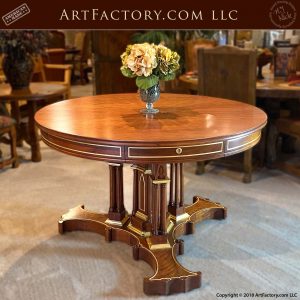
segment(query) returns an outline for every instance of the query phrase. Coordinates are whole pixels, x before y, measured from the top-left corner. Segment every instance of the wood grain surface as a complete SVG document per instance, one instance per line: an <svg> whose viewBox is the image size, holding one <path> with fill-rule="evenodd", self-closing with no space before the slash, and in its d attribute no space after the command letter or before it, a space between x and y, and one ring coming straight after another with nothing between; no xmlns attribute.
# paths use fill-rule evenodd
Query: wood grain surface
<svg viewBox="0 0 300 300"><path fill-rule="evenodd" d="M181 158L187 160L208 159L207 155L220 156L229 155L232 151L237 152L243 151L258 142L261 128L265 126L267 118L264 112L253 106L230 100L210 97L173 94L162 94L156 106L161 110L157 115L145 115L139 112L143 105L137 94L112 94L79 98L56 103L43 108L35 116L36 121L41 130L43 140L50 146L68 154L100 160L135 161L177 161ZM228 146L234 144L234 148ZM241 139L241 144L237 143Z"/></svg>
<svg viewBox="0 0 300 300"><path fill-rule="evenodd" d="M256 97L265 98L279 99L286 98L299 100L300 96L300 86L290 84L282 79L263 79L265 80L260 80L256 82ZM180 83L188 90L192 92L198 92L198 75L188 75L184 74L179 77Z"/></svg>
<svg viewBox="0 0 300 300"><path fill-rule="evenodd" d="M25 99L28 101L35 100L39 100L43 99L44 100L53 98L57 96L60 96L65 93L67 89L64 85L60 84L49 83L41 82L34 82L30 84L29 89L12 90L9 84L0 84L0 99L7 100L20 100Z"/></svg>

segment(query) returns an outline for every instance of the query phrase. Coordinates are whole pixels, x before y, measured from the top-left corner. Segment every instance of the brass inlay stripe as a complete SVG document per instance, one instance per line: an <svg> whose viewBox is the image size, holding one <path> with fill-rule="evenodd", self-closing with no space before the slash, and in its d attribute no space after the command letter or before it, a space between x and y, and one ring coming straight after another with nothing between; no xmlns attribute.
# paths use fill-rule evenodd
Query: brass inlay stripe
<svg viewBox="0 0 300 300"><path fill-rule="evenodd" d="M74 149L59 145L49 140L42 134L41 133L42 138L45 142L50 144L54 146L62 149L67 150L71 152L75 152L80 153L87 154L95 156L113 157L121 158L121 147L115 146L98 145L98 146L105 147L113 147L119 149L120 154L118 155L108 154L104 154L91 152L79 150Z"/></svg>
<svg viewBox="0 0 300 300"><path fill-rule="evenodd" d="M228 150L233 150L237 149L242 148L247 145L252 143L258 140L261 136L261 131L256 137L249 141L243 144L237 146L231 147L230 146L230 142L236 141L237 140L242 138L244 137L239 137L234 139L228 140L227 145L227 150L230 151Z"/></svg>
<svg viewBox="0 0 300 300"><path fill-rule="evenodd" d="M79 141L74 140L62 137L58 137L56 138L61 139L67 141L76 143L81 144L95 146L107 147L114 148L120 148L121 150L121 147L109 145L104 145L100 144L90 143ZM51 136L50 134L46 133L46 134Z"/></svg>
<svg viewBox="0 0 300 300"><path fill-rule="evenodd" d="M168 147L128 147L128 158L165 158L184 157L190 157L204 155L210 154L219 153L223 152L223 142L216 142L212 143L204 144L188 146ZM131 155L130 152L132 149L139 150L158 149L173 149L176 151L179 147L182 148L188 148L199 147L210 146L213 145L221 145L220 150L213 151L200 153L191 154L175 155L155 156L157 155L145 156L135 155Z"/></svg>

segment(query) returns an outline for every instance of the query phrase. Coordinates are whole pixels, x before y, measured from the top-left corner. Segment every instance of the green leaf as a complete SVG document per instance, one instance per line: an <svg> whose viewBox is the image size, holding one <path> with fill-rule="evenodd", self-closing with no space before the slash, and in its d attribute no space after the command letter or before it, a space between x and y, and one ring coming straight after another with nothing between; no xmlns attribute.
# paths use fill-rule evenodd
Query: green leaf
<svg viewBox="0 0 300 300"><path fill-rule="evenodd" d="M175 73L171 74L163 75L163 73L160 77L160 80L166 81L175 79L176 75L175 77Z"/></svg>
<svg viewBox="0 0 300 300"><path fill-rule="evenodd" d="M120 68L120 69L123 75L126 77L132 78L136 76L130 69L123 66Z"/></svg>
<svg viewBox="0 0 300 300"><path fill-rule="evenodd" d="M149 76L148 77L142 76L136 78L136 84L138 88L143 89L147 89L155 85L159 82L159 77L153 74Z"/></svg>

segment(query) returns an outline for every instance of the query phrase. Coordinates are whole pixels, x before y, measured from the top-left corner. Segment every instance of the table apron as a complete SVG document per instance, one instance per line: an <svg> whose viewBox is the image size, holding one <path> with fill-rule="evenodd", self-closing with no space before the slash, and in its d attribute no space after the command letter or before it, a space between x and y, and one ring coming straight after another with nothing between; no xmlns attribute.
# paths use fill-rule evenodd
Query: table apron
<svg viewBox="0 0 300 300"><path fill-rule="evenodd" d="M199 161L218 158L242 152L254 146L259 142L261 135L261 129L251 133L243 134L223 140L212 142L197 143L191 145L161 146L127 146L106 144L78 141L52 135L42 130L42 139L47 145L59 151L76 156L90 159L116 162L141 163L177 162L192 161Z"/></svg>

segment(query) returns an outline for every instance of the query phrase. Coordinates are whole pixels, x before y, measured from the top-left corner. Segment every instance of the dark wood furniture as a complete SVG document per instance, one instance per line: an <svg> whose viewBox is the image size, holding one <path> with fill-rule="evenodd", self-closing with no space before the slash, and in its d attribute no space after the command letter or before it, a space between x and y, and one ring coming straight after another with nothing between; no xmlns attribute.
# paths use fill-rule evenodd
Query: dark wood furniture
<svg viewBox="0 0 300 300"><path fill-rule="evenodd" d="M177 261L176 256L184 253L183 241L178 237L195 232L195 223L208 219L225 219L227 209L220 204L198 196L194 197L193 204L184 205L183 163L189 161L207 160L231 155L251 148L259 141L262 129L266 123L266 114L253 106L229 100L200 96L169 94L162 94L157 106L161 111L155 115L144 115L139 112L142 104L137 94L114 94L80 98L61 102L45 107L37 112L35 119L41 131L43 141L51 147L67 154L90 159L105 161L109 163L110 177L110 205L107 215L85 210L83 205L70 210L59 220L59 232L78 230L95 232L105 236L106 241L120 241L133 246L133 258L145 260L152 266L155 272L152 276L144 279L144 290L146 294L169 294L188 291L200 287L201 273L188 271ZM133 172L133 211L129 215L124 207L123 192L123 173L122 168L124 163L131 163Z"/></svg>
<svg viewBox="0 0 300 300"><path fill-rule="evenodd" d="M54 84L61 85L66 88L66 92L64 96L65 100L71 98L71 78L73 65L69 64L63 64L45 63L41 56L37 56L33 58L34 62L33 81L38 82L44 82ZM63 56L65 53L63 50ZM53 49L56 50L58 49Z"/></svg>
<svg viewBox="0 0 300 300"><path fill-rule="evenodd" d="M280 118L275 121L275 123L276 129L279 134L286 134L286 135L294 137L298 139L300 138L300 118L287 117L285 118ZM276 166L282 170L296 176L300 176L300 167L299 154L298 157L294 157L293 160L280 160L280 162L277 158Z"/></svg>
<svg viewBox="0 0 300 300"><path fill-rule="evenodd" d="M246 50L235 47L227 46L220 46L212 49L198 49L198 94L202 95L218 97L235 100L254 105L256 101L255 91L256 77L256 52L251 50ZM252 148L251 148L244 152L243 167L244 173L243 182L250 183L252 178ZM198 162L196 173L201 174L204 172L204 162Z"/></svg>
<svg viewBox="0 0 300 300"><path fill-rule="evenodd" d="M264 134L265 138L262 138L260 148L261 148L260 159L265 165L273 167L276 157L277 130L275 124L276 120L280 115L280 108L287 100L294 103L293 106L297 106L300 98L300 87L291 83L286 82L282 79L267 78L256 82L256 105L264 108L268 115L270 120ZM186 90L192 93L198 93L198 76L184 74L179 77L179 80ZM294 108L290 109L294 111Z"/></svg>
<svg viewBox="0 0 300 300"><path fill-rule="evenodd" d="M10 150L11 154L10 158L7 159L1 158L1 151L0 154L0 169L7 165L11 164L13 168L15 168L19 166L19 162L16 149L16 133L15 124L16 124L15 120L7 116L4 116L0 115L0 142L4 141L5 142L10 144ZM2 136L6 134L8 134L9 138L7 138Z"/></svg>
<svg viewBox="0 0 300 300"><path fill-rule="evenodd" d="M56 30L51 30L49 33L49 35L47 41L47 47L51 49L52 48L65 48L65 36L64 32Z"/></svg>
<svg viewBox="0 0 300 300"><path fill-rule="evenodd" d="M54 101L63 98L67 91L63 85L57 84L43 83L38 82L34 83L31 83L29 89L16 90L12 91L10 85L6 84L0 84L0 101L10 102L11 108L11 115L16 121L17 135L19 142L24 138L30 145L32 154L31 159L33 162L37 162L41 161L41 157L39 141L37 129L35 125L34 119L34 115L37 110L38 106L45 104L45 101ZM28 111L28 131L26 135L21 134L20 126L21 122L21 117L19 105L19 101L26 100Z"/></svg>
<svg viewBox="0 0 300 300"><path fill-rule="evenodd" d="M265 98L277 100L288 99L296 99L296 100L300 99L300 87L296 85L294 85L281 79L264 79L266 80L261 80L256 83L256 97L261 98Z"/></svg>
<svg viewBox="0 0 300 300"><path fill-rule="evenodd" d="M279 100L282 99L300 99L300 87L298 86L292 85L282 79L265 79L263 80L256 81L256 98L270 98ZM198 75L188 75L184 74L178 77L181 83L186 89L188 91L192 93L198 93Z"/></svg>
<svg viewBox="0 0 300 300"><path fill-rule="evenodd" d="M72 58L74 71L74 75L72 76L76 77L76 71L78 71L81 84L84 84L89 82L88 73L93 71L92 70L92 66L88 63L90 62L88 61L92 59L91 44L91 32L89 31L80 31L75 33L74 44L75 48L80 50L77 54L73 54Z"/></svg>
<svg viewBox="0 0 300 300"><path fill-rule="evenodd" d="M194 71L198 71L198 49L203 48L211 48L215 47L218 43L214 40L202 39L196 39L194 40L187 40L184 42L185 64L185 69L187 72Z"/></svg>
<svg viewBox="0 0 300 300"><path fill-rule="evenodd" d="M137 88L134 80L123 76L120 71L121 64L120 54L126 50L126 46L132 43L131 41L132 35L137 31L126 31L128 30L116 31L110 30L108 31L92 31L92 51L94 55L95 86L96 94L121 93L136 92Z"/></svg>

